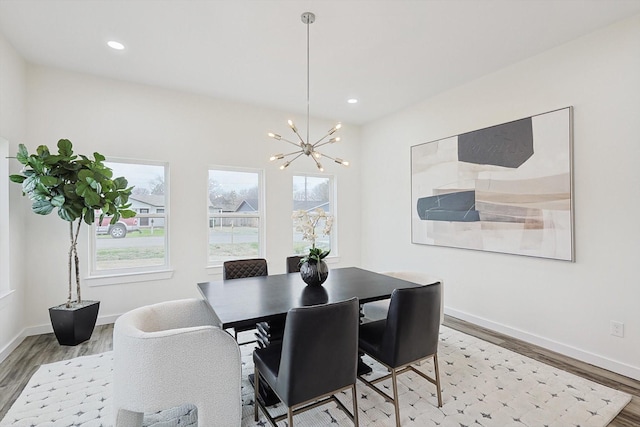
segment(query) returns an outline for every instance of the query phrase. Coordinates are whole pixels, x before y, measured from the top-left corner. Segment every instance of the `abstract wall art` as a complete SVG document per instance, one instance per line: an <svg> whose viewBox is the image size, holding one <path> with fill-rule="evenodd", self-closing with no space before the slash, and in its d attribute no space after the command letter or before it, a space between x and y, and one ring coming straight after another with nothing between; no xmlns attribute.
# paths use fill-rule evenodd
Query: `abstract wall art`
<svg viewBox="0 0 640 427"><path fill-rule="evenodd" d="M572 107L565 108L411 147L412 243L480 250L570 261L574 261L572 173Z"/></svg>

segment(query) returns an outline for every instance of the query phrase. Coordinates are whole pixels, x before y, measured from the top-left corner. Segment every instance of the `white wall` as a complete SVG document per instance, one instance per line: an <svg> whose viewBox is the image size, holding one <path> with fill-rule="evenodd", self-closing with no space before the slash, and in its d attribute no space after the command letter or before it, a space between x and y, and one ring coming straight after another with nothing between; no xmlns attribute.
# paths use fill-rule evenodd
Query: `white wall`
<svg viewBox="0 0 640 427"><path fill-rule="evenodd" d="M266 132L272 130L286 135L288 130L286 120L291 117L286 113L141 85L132 84L31 65L28 71L28 129L26 144L32 151L38 144L46 144L53 148L61 137L73 141L75 153L89 154L97 151L106 156L170 162L170 254L174 275L169 280L83 288L83 298L101 300L100 317L107 320L134 307L164 300L198 296L197 282L220 279L220 275L209 275L205 269L207 257L207 201L208 165L226 165L264 169L266 189L267 256L270 273L284 273L285 257L291 254L292 173L317 173L310 159L300 158L284 171L267 160L271 154L286 151L286 143L267 138ZM68 227L53 214L47 217L28 215L25 238L29 254L43 253L38 258L39 268L29 268L26 322L31 331L50 329L47 308L65 301L66 293L66 255ZM339 261L333 267L358 265L360 261L360 238L359 234L360 206L359 128L344 123L341 132L343 142L326 150L353 161L353 166L345 168L335 164L325 164L325 173L334 174L338 183ZM311 136L318 138L335 124L324 121L311 121ZM87 229L79 244L82 277L87 273ZM304 117L292 117L302 128L306 128ZM14 200L15 204L29 201Z"/></svg>
<svg viewBox="0 0 640 427"><path fill-rule="evenodd" d="M362 267L381 270L403 269L423 271L444 278L446 312L508 333L636 378L640 380L640 275L637 270L640 247L640 197L640 16L630 19L435 97L363 128L362 144L368 148L363 151L362 198L363 223ZM574 177L576 263L458 249L410 244L410 146L553 110L574 105ZM625 322L624 339L610 336L610 320Z"/></svg>
<svg viewBox="0 0 640 427"><path fill-rule="evenodd" d="M23 239L22 239L24 211L23 207L10 203L9 210L8 227L3 224L0 228L0 258L2 262L0 269L0 360L4 359L20 341L24 325L23 309L25 304L25 287L23 255ZM4 147L10 155L17 151L17 144L25 137L26 109L26 64L0 33L0 136L9 141L8 147ZM10 196L13 200L20 197L20 187L13 184L9 186ZM15 173L20 169L13 161L9 161L10 172ZM6 191L3 187L2 192Z"/></svg>

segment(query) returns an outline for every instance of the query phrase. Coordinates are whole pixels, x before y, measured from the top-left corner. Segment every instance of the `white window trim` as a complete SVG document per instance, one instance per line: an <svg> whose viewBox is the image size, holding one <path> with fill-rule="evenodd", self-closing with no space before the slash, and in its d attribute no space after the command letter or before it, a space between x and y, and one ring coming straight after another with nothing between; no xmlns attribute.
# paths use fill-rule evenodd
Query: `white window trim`
<svg viewBox="0 0 640 427"><path fill-rule="evenodd" d="M88 234L89 244L89 254L90 266L88 275L85 279L88 286L101 286L114 284L131 283L155 280L170 279L173 275L173 270L170 263L170 235L169 231L170 225L170 166L168 162L122 158L114 158L105 159L105 163L116 163L137 164L155 166L162 166L164 170L165 200L164 226L165 230L165 261L163 265L142 267L137 267L121 269L97 270L95 257L96 241L95 224L91 226ZM157 214L147 214L151 217Z"/></svg>
<svg viewBox="0 0 640 427"><path fill-rule="evenodd" d="M245 217L259 217L259 239L258 258L266 258L266 219L265 190L266 186L264 169L239 167L219 165L209 165L207 171L207 181L206 196L205 200L208 200L209 195L208 180L210 171L215 170L237 172L258 173L259 203L259 214L249 214ZM205 238L205 269L208 275L222 274L222 262L213 262L209 260L209 228L208 224L209 218L209 203L207 202L205 207L207 222L207 232ZM225 216L234 217L238 216L237 214L230 213L226 214L219 214Z"/></svg>
<svg viewBox="0 0 640 427"><path fill-rule="evenodd" d="M85 282L89 287L116 285L130 283L136 283L149 281L164 280L171 279L173 276L174 270L170 269L163 270L142 272L129 272L121 274L108 274L97 276L92 276L85 278Z"/></svg>

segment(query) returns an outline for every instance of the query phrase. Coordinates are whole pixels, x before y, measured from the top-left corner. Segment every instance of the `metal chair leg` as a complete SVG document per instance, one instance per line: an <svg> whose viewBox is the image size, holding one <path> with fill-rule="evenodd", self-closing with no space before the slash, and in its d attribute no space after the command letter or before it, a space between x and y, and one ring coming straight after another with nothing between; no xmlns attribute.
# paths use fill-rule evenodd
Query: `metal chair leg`
<svg viewBox="0 0 640 427"><path fill-rule="evenodd" d="M396 371L397 370L393 369L391 370L392 380L393 396L395 411L396 425L397 427L401 427L400 421L399 408L398 395L397 378Z"/></svg>
<svg viewBox="0 0 640 427"><path fill-rule="evenodd" d="M293 427L293 411L291 407L289 407L288 410L288 425L289 427Z"/></svg>
<svg viewBox="0 0 640 427"><path fill-rule="evenodd" d="M259 408L258 398L259 394L259 373L257 367L254 367L254 421L258 422L259 418L259 412L258 414Z"/></svg>
<svg viewBox="0 0 640 427"><path fill-rule="evenodd" d="M442 398L440 380L439 369L437 353L436 352L433 356L434 366L435 380L436 390L437 388L438 407L442 407Z"/></svg>
<svg viewBox="0 0 640 427"><path fill-rule="evenodd" d="M356 387L355 382L352 386L353 407L353 419L354 425L355 427L359 427L358 411Z"/></svg>

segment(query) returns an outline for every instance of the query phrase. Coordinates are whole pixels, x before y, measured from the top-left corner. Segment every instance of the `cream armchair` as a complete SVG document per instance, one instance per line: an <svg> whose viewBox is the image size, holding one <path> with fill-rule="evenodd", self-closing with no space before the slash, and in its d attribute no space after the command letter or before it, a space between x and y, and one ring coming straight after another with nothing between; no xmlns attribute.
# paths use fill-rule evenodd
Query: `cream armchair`
<svg viewBox="0 0 640 427"><path fill-rule="evenodd" d="M219 327L219 321L205 301L194 299L185 299L141 307L124 314L117 319L114 328L114 385L113 394L115 427L127 427L142 426L143 412L154 412L189 403L198 407L198 426L241 425L241 361L239 348L233 337Z"/></svg>
<svg viewBox="0 0 640 427"><path fill-rule="evenodd" d="M402 271L400 272L388 272L380 273L396 278L423 285L428 285L439 282L442 283L442 296L440 302L440 324L442 324L444 320L444 283L441 279L419 272ZM366 318L373 321L387 318L387 312L390 300L384 300L363 304L363 313Z"/></svg>

